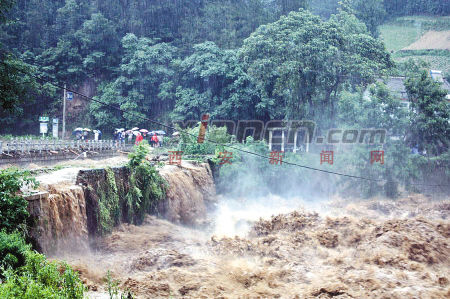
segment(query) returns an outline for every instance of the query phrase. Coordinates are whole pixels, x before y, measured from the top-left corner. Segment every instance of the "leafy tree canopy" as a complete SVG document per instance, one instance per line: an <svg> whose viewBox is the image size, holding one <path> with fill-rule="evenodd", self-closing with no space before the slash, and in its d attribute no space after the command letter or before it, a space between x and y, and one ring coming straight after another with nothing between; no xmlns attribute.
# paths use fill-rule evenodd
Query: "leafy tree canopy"
<svg viewBox="0 0 450 299"><path fill-rule="evenodd" d="M260 93L260 101L256 106L257 111L268 111L271 118L299 119L313 117L319 113L327 113L334 118L336 97L344 83L355 84L366 84L373 81L377 73L384 71L392 66L391 60L382 43L369 35L364 26L353 15L343 12L334 16L328 21L323 21L318 17L304 10L293 12L274 23L262 26L246 40L240 52L240 56L248 73L254 81L257 88Z"/></svg>
<svg viewBox="0 0 450 299"><path fill-rule="evenodd" d="M440 154L448 150L450 143L449 137L450 135L450 125L449 121L450 115L450 109L448 104L445 99L447 92L441 88L440 83L436 82L428 75L426 71L422 71L418 77L409 77L405 84L408 95L411 101L411 105L412 109L411 114L412 146L418 146L419 150L426 150L427 153L435 155Z"/></svg>

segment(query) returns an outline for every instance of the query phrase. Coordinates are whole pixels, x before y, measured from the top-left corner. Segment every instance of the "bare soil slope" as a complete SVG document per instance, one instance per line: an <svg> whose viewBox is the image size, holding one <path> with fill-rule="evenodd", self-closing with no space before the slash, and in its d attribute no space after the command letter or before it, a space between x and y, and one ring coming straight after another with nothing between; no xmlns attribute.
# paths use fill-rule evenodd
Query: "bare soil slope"
<svg viewBox="0 0 450 299"><path fill-rule="evenodd" d="M430 50L434 49L439 50L450 50L450 30L445 31L429 31L423 35L420 39L407 47L406 47L401 50Z"/></svg>

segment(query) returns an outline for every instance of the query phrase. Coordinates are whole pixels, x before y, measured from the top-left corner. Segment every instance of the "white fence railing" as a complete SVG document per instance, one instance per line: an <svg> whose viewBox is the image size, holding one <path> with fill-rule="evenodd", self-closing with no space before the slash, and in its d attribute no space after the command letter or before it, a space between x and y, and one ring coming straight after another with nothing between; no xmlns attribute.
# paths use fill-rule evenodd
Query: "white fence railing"
<svg viewBox="0 0 450 299"><path fill-rule="evenodd" d="M0 155L5 154L26 154L47 152L54 151L68 151L72 150L81 151L96 151L111 150L128 149L132 147L135 143L125 143L112 140L98 140L100 141L92 140L41 140L31 139L27 140L21 139L15 139L11 140L0 140Z"/></svg>

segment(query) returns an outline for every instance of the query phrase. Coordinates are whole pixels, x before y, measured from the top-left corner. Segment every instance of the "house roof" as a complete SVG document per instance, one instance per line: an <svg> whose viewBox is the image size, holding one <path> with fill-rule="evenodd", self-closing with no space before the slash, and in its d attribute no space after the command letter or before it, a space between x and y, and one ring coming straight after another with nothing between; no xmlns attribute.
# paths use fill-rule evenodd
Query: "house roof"
<svg viewBox="0 0 450 299"><path fill-rule="evenodd" d="M444 78L442 74L442 71L432 70L431 69L430 74L434 81L441 83L441 87L449 93L450 93L450 83L445 79Z"/></svg>
<svg viewBox="0 0 450 299"><path fill-rule="evenodd" d="M438 82L443 83L444 81L442 74L442 72L440 71L434 70L430 70L430 74L434 81Z"/></svg>
<svg viewBox="0 0 450 299"><path fill-rule="evenodd" d="M385 83L388 88L391 92L402 93L406 93L406 90L404 82L407 79L404 77L391 77L387 79Z"/></svg>
<svg viewBox="0 0 450 299"><path fill-rule="evenodd" d="M402 99L407 99L407 94L404 82L405 82L406 78L407 77L390 77L386 79L377 79L377 81L385 83L390 92L396 95ZM446 80L444 79L440 73L435 73L431 72L431 75L434 80L441 83L441 87L450 95L450 83Z"/></svg>
<svg viewBox="0 0 450 299"><path fill-rule="evenodd" d="M377 79L378 82L384 82L386 85L389 91L394 94L394 95L406 100L407 98L407 94L404 82L406 79L406 77L390 77L386 79Z"/></svg>

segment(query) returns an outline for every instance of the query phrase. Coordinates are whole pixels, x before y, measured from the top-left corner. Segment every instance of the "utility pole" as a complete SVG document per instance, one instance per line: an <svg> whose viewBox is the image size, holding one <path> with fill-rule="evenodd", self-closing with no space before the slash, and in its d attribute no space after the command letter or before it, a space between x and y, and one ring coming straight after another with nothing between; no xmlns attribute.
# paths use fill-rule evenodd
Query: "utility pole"
<svg viewBox="0 0 450 299"><path fill-rule="evenodd" d="M63 141L65 137L65 125L66 109L66 98L67 94L66 89L66 84L64 84L64 90L63 107L63 119L62 136Z"/></svg>

